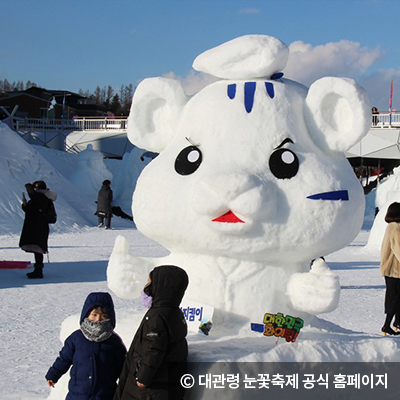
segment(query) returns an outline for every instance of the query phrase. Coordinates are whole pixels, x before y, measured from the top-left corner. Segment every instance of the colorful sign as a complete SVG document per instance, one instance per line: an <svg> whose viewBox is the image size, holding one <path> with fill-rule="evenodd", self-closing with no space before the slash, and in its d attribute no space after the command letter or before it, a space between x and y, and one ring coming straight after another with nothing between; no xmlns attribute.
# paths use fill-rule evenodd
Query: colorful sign
<svg viewBox="0 0 400 400"><path fill-rule="evenodd" d="M183 299L180 308L182 311L186 320L189 330L195 332L201 332L207 335L211 329L212 325L212 318L214 310L214 307L187 299Z"/></svg>
<svg viewBox="0 0 400 400"><path fill-rule="evenodd" d="M285 316L281 313L274 314L266 313L263 320L263 324L251 323L251 330L257 332L263 333L264 336L276 336L277 338L281 337L285 338L287 342L295 342L298 336L300 331L304 324L304 322L301 318L295 317L288 315Z"/></svg>

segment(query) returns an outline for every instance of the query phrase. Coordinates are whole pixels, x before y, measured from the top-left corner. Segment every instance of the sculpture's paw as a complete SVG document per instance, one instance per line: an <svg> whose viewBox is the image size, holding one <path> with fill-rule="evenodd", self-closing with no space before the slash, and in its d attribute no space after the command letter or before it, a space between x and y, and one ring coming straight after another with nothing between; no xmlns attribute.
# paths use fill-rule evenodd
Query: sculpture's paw
<svg viewBox="0 0 400 400"><path fill-rule="evenodd" d="M297 273L293 275L289 281L287 289L287 294L290 298L293 307L298 310L313 314L318 314L330 312L336 309L339 303L340 293L340 285L338 276L334 275L323 259L320 258L314 261L311 271L307 273Z"/></svg>
<svg viewBox="0 0 400 400"><path fill-rule="evenodd" d="M147 282L148 274L147 262L138 258L134 257L129 254L129 245L125 237L119 235L116 239L113 251L110 257L107 269L107 278L108 286L118 297L126 299L133 299L139 297L140 291Z"/></svg>

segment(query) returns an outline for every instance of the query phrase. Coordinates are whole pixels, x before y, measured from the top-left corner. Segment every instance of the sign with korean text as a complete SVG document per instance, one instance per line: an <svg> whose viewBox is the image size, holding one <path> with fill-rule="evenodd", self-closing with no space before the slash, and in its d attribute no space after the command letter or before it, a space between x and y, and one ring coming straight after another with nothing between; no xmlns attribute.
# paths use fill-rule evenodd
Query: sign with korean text
<svg viewBox="0 0 400 400"><path fill-rule="evenodd" d="M295 342L298 336L300 331L304 324L304 322L301 318L288 315L285 316L281 313L274 314L266 313L263 320L263 324L251 323L251 330L257 332L263 333L264 336L274 336L278 338L285 338L287 342Z"/></svg>
<svg viewBox="0 0 400 400"><path fill-rule="evenodd" d="M202 326L201 331L207 335L212 325L212 320L214 309L212 306L190 300L184 298L180 306L185 318L188 325L188 330L195 332L199 332L200 326Z"/></svg>

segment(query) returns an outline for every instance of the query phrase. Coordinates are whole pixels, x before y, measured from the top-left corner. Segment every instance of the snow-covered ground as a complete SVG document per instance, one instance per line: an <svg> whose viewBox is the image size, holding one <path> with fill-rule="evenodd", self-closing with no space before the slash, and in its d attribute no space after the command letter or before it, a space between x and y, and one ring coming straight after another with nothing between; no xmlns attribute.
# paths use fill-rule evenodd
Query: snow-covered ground
<svg viewBox="0 0 400 400"><path fill-rule="evenodd" d="M0 260L32 260L32 256L21 251L18 246L19 234L24 219L20 207L20 198L24 183L43 178L59 196L56 206L60 221L52 229L49 241L51 262L45 265L43 280L31 281L26 278L26 270L14 270L0 269L0 337L1 341L0 374L0 400L14 400L46 399L51 394L43 377L61 348L60 336L61 324L69 316L79 314L84 300L90 291L107 291L106 268L116 238L120 233L128 239L132 256L165 257L167 251L138 232L132 222L118 218L113 218L113 230L97 229L94 213L94 200L83 194L70 179L77 171L77 156L30 146L0 122L0 222L4 232L0 237ZM363 229L351 245L326 257L327 263L339 277L342 289L339 307L332 313L321 315L302 329L296 343L265 337L242 327L239 331L234 327L215 321L210 337L191 332L188 337L191 361L237 360L242 361L368 361L400 361L399 339L381 336L380 331L383 321L384 282L379 272L379 249L366 245L371 227L373 207L369 206ZM136 153L129 155L131 168L126 161L106 163L106 167L113 175L115 194L122 199L129 197L122 188L127 185L133 192L135 174L142 168ZM123 330L116 329L128 346L135 332L138 321L145 311L137 300L122 300L113 295L117 311L117 321L123 321ZM82 171L90 176L91 170L80 165L82 183ZM86 176L86 184L96 178ZM124 185L123 175L130 177ZM131 325L125 323L130 317L132 321Z"/></svg>
<svg viewBox="0 0 400 400"><path fill-rule="evenodd" d="M106 279L106 267L116 236L123 233L131 244L131 253L137 256L161 256L167 253L162 247L144 237L136 230L122 221L111 231L88 227L69 232L50 234L50 263L45 265L44 280L31 281L26 278L26 270L0 270L0 293L1 315L0 334L2 347L0 362L0 398L4 400L11 399L44 399L49 395L44 376L62 346L59 339L61 324L66 317L79 313L87 294L92 291L108 291ZM320 317L315 326L303 328L296 343L275 342L275 339L255 335L250 339L245 339L239 349L240 336L231 342L227 340L232 338L223 327L214 326L209 337L191 333L188 338L194 359L200 357L205 361L212 360L217 352L221 358L254 361L262 361L268 347L268 361L337 361L336 356L342 361L400 361L400 352L397 339L381 336L380 331L383 321L384 283L379 273L379 254L366 251L363 246L367 243L368 231L363 231L350 246L327 257L328 264L339 275L342 288L339 308L335 311ZM32 258L18 248L18 235L1 235L0 259L29 260ZM114 296L118 316L128 309L134 309L144 313L142 306L136 301L121 300ZM318 338L323 336L324 354L310 353ZM120 332L128 343L136 330L132 325L132 332Z"/></svg>

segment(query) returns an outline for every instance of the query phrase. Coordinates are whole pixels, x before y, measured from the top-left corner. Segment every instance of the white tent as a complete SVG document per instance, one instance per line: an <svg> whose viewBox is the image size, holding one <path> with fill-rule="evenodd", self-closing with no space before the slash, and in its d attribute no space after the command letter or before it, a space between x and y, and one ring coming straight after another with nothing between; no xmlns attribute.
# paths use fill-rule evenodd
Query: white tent
<svg viewBox="0 0 400 400"><path fill-rule="evenodd" d="M347 151L345 155L349 158L356 157L372 158L387 159L400 159L400 129L388 128L371 128L366 136L358 143Z"/></svg>

